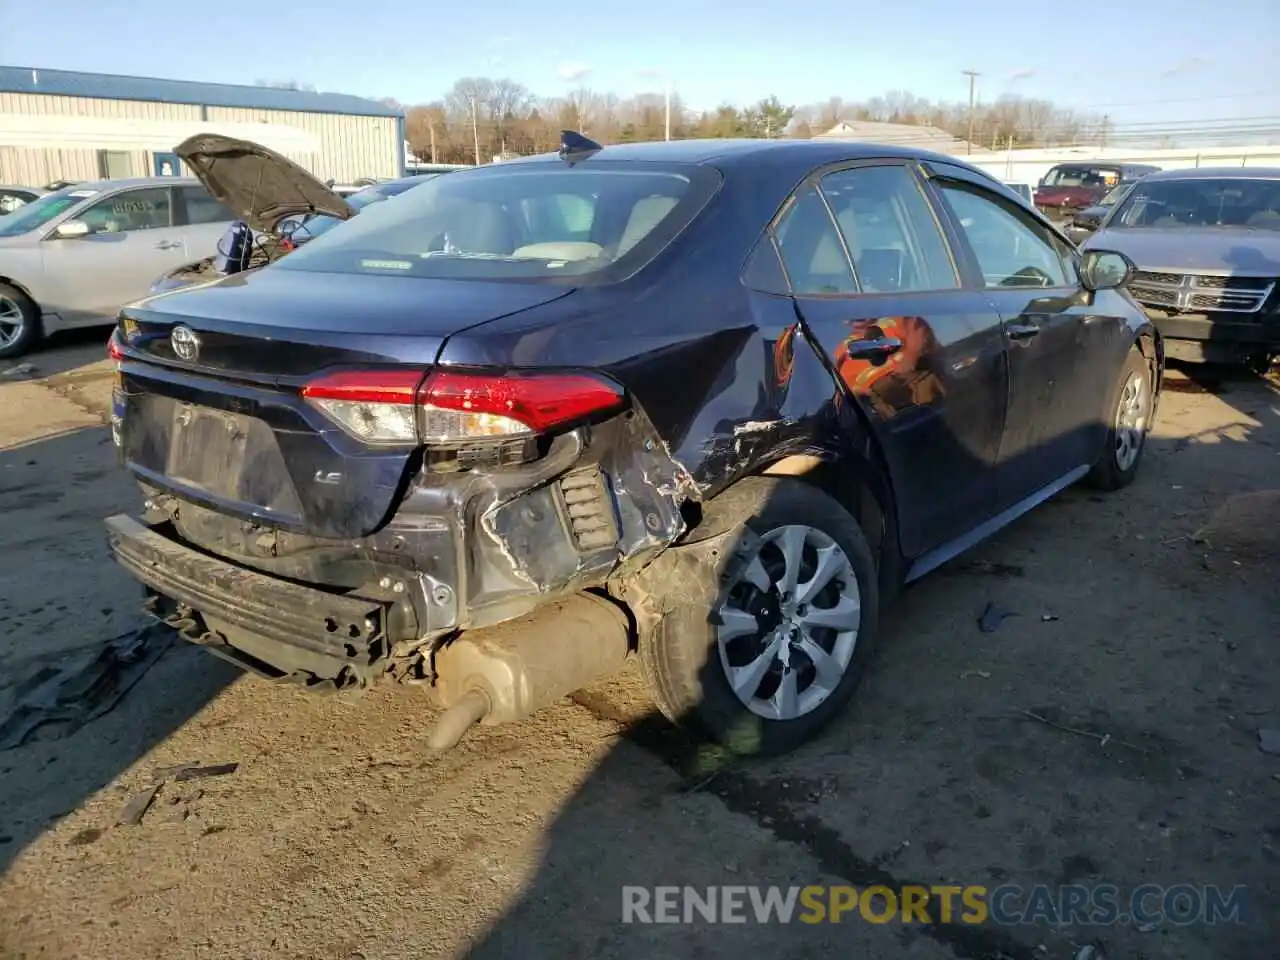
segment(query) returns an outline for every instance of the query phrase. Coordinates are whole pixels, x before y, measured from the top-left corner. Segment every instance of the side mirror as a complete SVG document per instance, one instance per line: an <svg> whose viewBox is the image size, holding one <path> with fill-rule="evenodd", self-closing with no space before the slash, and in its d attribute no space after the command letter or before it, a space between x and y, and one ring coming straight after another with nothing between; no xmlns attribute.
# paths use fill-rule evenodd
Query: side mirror
<svg viewBox="0 0 1280 960"><path fill-rule="evenodd" d="M70 220L64 222L57 227L54 232L54 236L59 239L73 239L88 236L91 232L89 224L81 220Z"/></svg>
<svg viewBox="0 0 1280 960"><path fill-rule="evenodd" d="M1136 268L1134 263L1122 253L1104 250L1087 250L1081 255L1080 272L1083 286L1090 292L1120 288L1128 282Z"/></svg>

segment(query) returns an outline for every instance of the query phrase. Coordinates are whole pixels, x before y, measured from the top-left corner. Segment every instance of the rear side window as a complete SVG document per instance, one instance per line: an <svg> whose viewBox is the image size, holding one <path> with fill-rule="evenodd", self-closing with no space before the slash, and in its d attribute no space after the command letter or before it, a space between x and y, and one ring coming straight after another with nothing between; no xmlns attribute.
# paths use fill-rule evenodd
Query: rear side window
<svg viewBox="0 0 1280 960"><path fill-rule="evenodd" d="M793 292L798 295L849 294L857 291L857 286L837 229L822 198L813 186L809 185L800 192L775 229L776 240Z"/></svg>
<svg viewBox="0 0 1280 960"><path fill-rule="evenodd" d="M861 290L866 293L945 290L959 288L959 280L940 229L910 170L902 166L872 166L839 171L822 178L821 187L846 243Z"/></svg>
<svg viewBox="0 0 1280 960"><path fill-rule="evenodd" d="M192 225L229 222L236 219L225 206L199 187L183 187L180 192L185 207L187 223Z"/></svg>
<svg viewBox="0 0 1280 960"><path fill-rule="evenodd" d="M432 179L390 203L373 204L339 230L326 232L278 262L279 269L434 278L581 282L592 276L604 281L628 275L648 263L690 223L720 186L720 174L712 168L694 165L604 162L574 166L542 162L494 166Z"/></svg>

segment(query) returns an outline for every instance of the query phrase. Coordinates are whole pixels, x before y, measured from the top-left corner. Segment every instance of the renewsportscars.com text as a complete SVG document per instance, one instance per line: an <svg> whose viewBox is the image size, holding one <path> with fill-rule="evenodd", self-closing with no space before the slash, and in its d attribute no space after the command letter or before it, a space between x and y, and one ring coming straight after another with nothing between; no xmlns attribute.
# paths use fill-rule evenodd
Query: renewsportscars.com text
<svg viewBox="0 0 1280 960"><path fill-rule="evenodd" d="M622 887L622 921L626 923L835 923L848 922L885 923L1030 925L1035 924L1089 926L1134 924L1140 926L1247 923L1246 889L1182 884L1173 886L1143 885L1125 894L1114 885L1015 886L905 885L901 887L803 886Z"/></svg>

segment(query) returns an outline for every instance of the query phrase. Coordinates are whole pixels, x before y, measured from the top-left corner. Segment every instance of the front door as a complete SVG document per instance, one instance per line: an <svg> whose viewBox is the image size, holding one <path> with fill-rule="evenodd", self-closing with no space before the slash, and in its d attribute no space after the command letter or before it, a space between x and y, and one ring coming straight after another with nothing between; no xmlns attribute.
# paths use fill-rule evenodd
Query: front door
<svg viewBox="0 0 1280 960"><path fill-rule="evenodd" d="M1003 421L1007 385L1003 341L997 311L979 291L962 289L957 268L915 169L904 162L872 162L831 172L805 185L776 227L775 236L800 313L812 336L829 352L839 376L865 413L882 444L896 495L901 548L915 558L972 530L995 513L994 468Z"/></svg>
<svg viewBox="0 0 1280 960"><path fill-rule="evenodd" d="M172 192L168 187L151 187L120 191L103 196L76 217L90 226L89 235L64 240L51 236L41 244L44 269L54 292L49 306L71 324L91 324L113 320L122 304L144 297L157 277L187 260L181 227L173 226Z"/></svg>
<svg viewBox="0 0 1280 960"><path fill-rule="evenodd" d="M1115 319L1099 314L1081 288L1072 253L1029 212L973 180L939 177L932 181L966 248L965 252L988 297L1001 314L1008 343L1010 387L1009 407L1000 454L999 500L1003 510L1087 464L1098 443L1100 405L1081 395L1083 386L1090 383L1101 389L1084 358L1099 355L1097 340L1111 333Z"/></svg>

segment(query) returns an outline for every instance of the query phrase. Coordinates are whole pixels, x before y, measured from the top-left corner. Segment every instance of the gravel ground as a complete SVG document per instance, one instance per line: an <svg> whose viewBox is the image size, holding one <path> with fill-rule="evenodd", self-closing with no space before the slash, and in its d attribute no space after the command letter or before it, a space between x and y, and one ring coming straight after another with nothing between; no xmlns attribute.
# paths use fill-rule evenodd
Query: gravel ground
<svg viewBox="0 0 1280 960"><path fill-rule="evenodd" d="M1272 956L1280 929L1280 758L1258 750L1257 729L1280 727L1274 638L1280 635L1280 542L1272 526L1280 481L1280 391L1259 379L1195 380L1174 372L1139 481L1113 497L1073 489L907 592L886 614L883 643L854 708L820 740L789 758L723 767L658 721L634 672L596 686L518 725L474 731L455 752L430 758L420 742L431 718L416 690L382 687L360 698L311 696L244 677L195 648L172 647L112 711L70 735L0 752L0 954L6 957L131 958L734 957L752 948L763 955L1032 960L1089 956L1231 960ZM104 423L110 382L97 332L34 354L35 371L0 378L0 625L0 702L34 669L94 650L137 625L136 588L106 560L100 517L136 505L134 488L119 473ZM1002 884L1247 886L1247 924L986 925L869 923L852 915L839 925L621 924L623 885ZM117 825L122 808L166 765L238 763L233 773L163 785L139 825ZM976 624L988 602L1014 613L990 634Z"/></svg>

